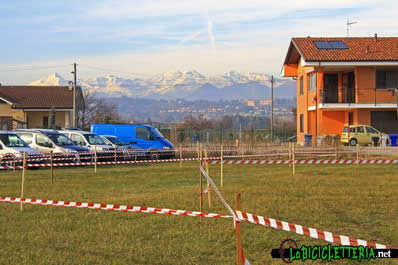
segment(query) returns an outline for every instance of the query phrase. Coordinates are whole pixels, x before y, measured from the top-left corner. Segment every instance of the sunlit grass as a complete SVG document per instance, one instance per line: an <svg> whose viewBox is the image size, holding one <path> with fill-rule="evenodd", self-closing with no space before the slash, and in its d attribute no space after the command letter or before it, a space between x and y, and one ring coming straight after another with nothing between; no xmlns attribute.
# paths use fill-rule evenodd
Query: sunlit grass
<svg viewBox="0 0 398 265"><path fill-rule="evenodd" d="M19 205L0 203L0 243L0 264L234 264L234 232L231 220L208 218L201 222L199 217L171 216L137 213L110 212L106 211L25 205L22 213L19 209ZM297 165L295 177L287 165L224 165L224 185L222 191L227 201L233 206L235 193L239 192L242 196L242 210L259 215L379 243L398 246L397 211L398 205L396 165ZM131 205L191 210L199 210L199 176L198 163L184 162L182 169L178 163L125 166L100 166L96 175L93 168L59 168L55 170L56 182L52 186L49 169L27 171L25 197L32 198ZM295 238L299 244L327 244L309 238L248 223L243 223L243 242L246 255L252 264L284 264L279 260L271 259L270 254L271 248L277 248L284 238ZM16 171L0 172L0 196L20 196L21 171ZM204 212L228 213L213 195L213 208L208 210L206 199ZM220 165L210 166L210 173L216 184L220 184ZM375 260L371 264L394 264L387 260Z"/></svg>

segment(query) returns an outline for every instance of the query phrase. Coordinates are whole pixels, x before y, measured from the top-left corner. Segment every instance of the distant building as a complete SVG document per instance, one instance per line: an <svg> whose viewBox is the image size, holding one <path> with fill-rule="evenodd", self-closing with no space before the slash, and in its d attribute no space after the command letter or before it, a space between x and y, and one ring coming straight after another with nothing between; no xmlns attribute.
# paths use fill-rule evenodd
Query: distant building
<svg viewBox="0 0 398 265"><path fill-rule="evenodd" d="M304 141L304 134L313 134L313 140L318 136L341 134L345 124L353 125L360 124L370 125L386 133L398 132L397 106L393 90L398 87L398 37L381 38L376 35L374 37L348 38L318 38L314 37L292 38L284 63L283 72L284 77L293 77L297 79L297 134L299 143Z"/></svg>
<svg viewBox="0 0 398 265"><path fill-rule="evenodd" d="M71 127L73 116L73 91L66 86L4 86L0 85L0 122L2 130L11 130L19 128L48 128L49 115L52 108L55 112L55 124L60 127ZM78 87L76 100L78 109L84 108L84 101L80 87Z"/></svg>

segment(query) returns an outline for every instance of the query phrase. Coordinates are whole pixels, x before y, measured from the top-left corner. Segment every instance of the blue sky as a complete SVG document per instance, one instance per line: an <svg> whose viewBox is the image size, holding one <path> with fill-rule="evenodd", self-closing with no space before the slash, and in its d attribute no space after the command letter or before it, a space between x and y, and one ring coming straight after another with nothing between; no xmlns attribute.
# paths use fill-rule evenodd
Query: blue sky
<svg viewBox="0 0 398 265"><path fill-rule="evenodd" d="M398 8L396 1L341 0L329 1L304 0L300 1L232 0L208 0L194 1L166 0L115 1L96 0L74 1L22 0L17 1L1 0L0 5L0 24L2 39L0 46L2 53L0 60L0 83L21 84L37 79L53 72L57 72L68 77L73 62L81 64L149 75L179 70L197 70L206 74L217 74L229 71L279 73L291 36L346 36L346 18L359 22L351 27L351 36L371 36L376 32L381 36L398 36L398 24L395 13ZM79 68L80 77L93 77L116 73ZM58 65L58 67L34 70L18 70L45 67ZM125 75L125 77L141 77L137 76Z"/></svg>

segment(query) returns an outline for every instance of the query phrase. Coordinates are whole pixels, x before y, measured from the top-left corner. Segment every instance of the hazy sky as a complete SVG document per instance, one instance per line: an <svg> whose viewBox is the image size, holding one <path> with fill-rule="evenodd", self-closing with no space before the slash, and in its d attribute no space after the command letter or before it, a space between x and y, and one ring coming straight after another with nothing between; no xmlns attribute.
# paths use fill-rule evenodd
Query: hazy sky
<svg viewBox="0 0 398 265"><path fill-rule="evenodd" d="M196 70L205 74L217 74L235 70L239 72L261 72L279 74L291 37L298 36L346 36L346 18L359 22L351 27L350 36L372 36L377 32L379 36L398 36L397 1L339 0L329 1L309 0L293 1L243 0L239 1L231 0L142 0L138 1L72 0L63 1L47 0L0 0L0 27L1 31L0 51L0 84L24 84L57 71L66 78L71 78L72 62L80 64L78 68L79 77L85 78L113 74L126 77L145 77L160 73L182 70ZM133 75L89 68L87 66L141 74Z"/></svg>

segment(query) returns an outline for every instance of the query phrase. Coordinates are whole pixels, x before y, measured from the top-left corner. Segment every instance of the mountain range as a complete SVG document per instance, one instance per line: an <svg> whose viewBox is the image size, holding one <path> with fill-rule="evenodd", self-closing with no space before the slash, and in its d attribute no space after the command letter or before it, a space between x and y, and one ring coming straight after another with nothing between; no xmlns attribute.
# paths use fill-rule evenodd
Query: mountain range
<svg viewBox="0 0 398 265"><path fill-rule="evenodd" d="M174 99L179 98L193 100L228 100L251 99L261 99L270 98L271 94L271 76L263 73L253 73L243 74L233 71L220 75L215 75L207 76L193 70L194 71L179 71L156 75L150 78L137 78L131 79L119 77L112 75L86 79L79 79L77 83L85 90L90 91L95 91L98 96L107 97L121 97L155 99ZM287 79L274 78L274 94L275 98L280 98L291 99L295 97L296 85L296 81ZM68 85L68 81L59 74L55 73L39 80L33 81L28 85Z"/></svg>

